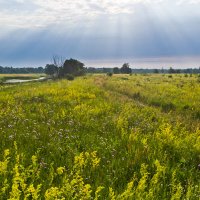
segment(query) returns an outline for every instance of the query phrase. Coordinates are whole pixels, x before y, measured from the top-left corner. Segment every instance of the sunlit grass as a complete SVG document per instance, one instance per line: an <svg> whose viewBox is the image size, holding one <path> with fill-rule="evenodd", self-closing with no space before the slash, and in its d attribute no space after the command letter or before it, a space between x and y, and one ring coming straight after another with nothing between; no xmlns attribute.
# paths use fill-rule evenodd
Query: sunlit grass
<svg viewBox="0 0 200 200"><path fill-rule="evenodd" d="M74 81L68 81L64 80L39 83L30 83L0 86L0 189L0 198L6 199L120 199L199 199L200 176L198 166L200 162L200 126L199 120L200 86L197 76L187 77L183 75L173 75L171 79L166 75L119 75L111 77L104 75L96 75L78 78Z"/></svg>

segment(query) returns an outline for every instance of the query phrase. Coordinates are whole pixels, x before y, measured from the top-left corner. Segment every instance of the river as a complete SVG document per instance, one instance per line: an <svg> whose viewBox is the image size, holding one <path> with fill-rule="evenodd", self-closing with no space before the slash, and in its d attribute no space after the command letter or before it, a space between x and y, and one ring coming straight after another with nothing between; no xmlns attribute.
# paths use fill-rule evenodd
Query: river
<svg viewBox="0 0 200 200"><path fill-rule="evenodd" d="M30 82L37 81L41 81L46 79L46 77L41 77L37 79L34 79L25 80L15 79L9 79L4 82L5 83L21 83Z"/></svg>

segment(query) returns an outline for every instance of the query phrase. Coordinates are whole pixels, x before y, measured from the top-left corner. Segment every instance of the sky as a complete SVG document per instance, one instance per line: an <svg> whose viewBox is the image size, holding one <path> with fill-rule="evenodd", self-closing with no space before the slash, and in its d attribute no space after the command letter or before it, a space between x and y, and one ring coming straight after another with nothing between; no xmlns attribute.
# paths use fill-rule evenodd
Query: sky
<svg viewBox="0 0 200 200"><path fill-rule="evenodd" d="M65 58L74 58L84 62L87 67L119 67L125 62L129 62L132 68L149 68L174 67L178 68L195 67L200 67L200 0L0 0L0 65L4 66L25 67L31 66L38 67L52 62L52 57L57 56Z"/></svg>

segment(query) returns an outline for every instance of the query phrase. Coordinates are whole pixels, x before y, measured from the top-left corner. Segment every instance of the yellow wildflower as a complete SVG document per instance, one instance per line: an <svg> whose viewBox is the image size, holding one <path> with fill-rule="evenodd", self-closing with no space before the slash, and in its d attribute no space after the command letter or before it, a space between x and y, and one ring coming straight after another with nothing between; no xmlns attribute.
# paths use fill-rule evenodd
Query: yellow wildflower
<svg viewBox="0 0 200 200"><path fill-rule="evenodd" d="M100 157L99 159L96 154L98 153L95 151L91 153L92 161L92 165L94 169L95 167L99 166L100 161Z"/></svg>
<svg viewBox="0 0 200 200"><path fill-rule="evenodd" d="M83 167L85 162L84 161L84 154L82 153L81 152L79 156L75 156L75 166L77 166L81 168L82 167Z"/></svg>
<svg viewBox="0 0 200 200"><path fill-rule="evenodd" d="M62 175L65 169L64 167L58 167L57 169L57 173L58 175Z"/></svg>
<svg viewBox="0 0 200 200"><path fill-rule="evenodd" d="M100 186L96 189L95 194L95 199L93 200L98 200L99 196L100 197L99 193L105 188L101 186Z"/></svg>

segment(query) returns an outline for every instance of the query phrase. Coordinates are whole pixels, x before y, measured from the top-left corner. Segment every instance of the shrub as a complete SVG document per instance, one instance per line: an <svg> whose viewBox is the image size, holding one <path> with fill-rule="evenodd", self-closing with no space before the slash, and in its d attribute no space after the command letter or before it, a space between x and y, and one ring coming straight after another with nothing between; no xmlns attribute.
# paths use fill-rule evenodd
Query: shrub
<svg viewBox="0 0 200 200"><path fill-rule="evenodd" d="M65 77L66 79L71 81L74 80L74 76L71 74L66 74Z"/></svg>
<svg viewBox="0 0 200 200"><path fill-rule="evenodd" d="M110 71L109 73L108 71L107 76L111 77L113 75Z"/></svg>

